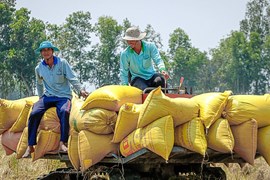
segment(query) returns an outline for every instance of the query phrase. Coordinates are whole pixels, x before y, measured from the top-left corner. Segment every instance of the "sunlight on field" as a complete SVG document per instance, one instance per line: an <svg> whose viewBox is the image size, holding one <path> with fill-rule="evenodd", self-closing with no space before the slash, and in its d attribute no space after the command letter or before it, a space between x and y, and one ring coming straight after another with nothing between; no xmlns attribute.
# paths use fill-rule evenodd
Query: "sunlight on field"
<svg viewBox="0 0 270 180"><path fill-rule="evenodd" d="M65 167L65 164L60 162L56 160L47 160L41 159L34 162L32 162L30 158L28 159L16 159L16 155L15 153L9 156L6 156L4 151L2 147L0 147L0 179L17 180L30 180L35 179L42 175L50 172L51 171L61 167Z"/></svg>
<svg viewBox="0 0 270 180"><path fill-rule="evenodd" d="M227 179L230 180L261 180L270 179L270 167L262 157L255 159L255 163L254 166L248 164L248 163L240 165L241 164L232 163L227 165L227 166L224 164L216 164L217 167L221 167L226 173ZM240 167L243 166L242 168Z"/></svg>
<svg viewBox="0 0 270 180"><path fill-rule="evenodd" d="M43 175L43 174L47 174L51 171L55 170L58 168L66 167L64 163L62 163L57 160L48 160L42 159L32 162L31 159L23 159L17 160L15 154L9 155L11 156L6 156L4 151L2 147L0 149L0 179L18 180L30 180L35 179ZM253 179L259 180L270 179L270 168L269 166L262 157L255 160L255 165L253 166L246 164L241 168L239 164L234 163L228 165L215 163L214 166L222 168L225 172L228 180L255 180Z"/></svg>

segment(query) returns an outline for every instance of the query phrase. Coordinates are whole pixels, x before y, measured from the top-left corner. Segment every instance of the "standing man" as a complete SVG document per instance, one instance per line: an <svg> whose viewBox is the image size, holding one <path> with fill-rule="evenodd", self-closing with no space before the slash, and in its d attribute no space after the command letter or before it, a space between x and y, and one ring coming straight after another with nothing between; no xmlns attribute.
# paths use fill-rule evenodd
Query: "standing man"
<svg viewBox="0 0 270 180"><path fill-rule="evenodd" d="M131 85L143 90L148 87L159 87L157 86L165 87L165 79L170 78L165 68L164 62L162 60L158 50L154 43L143 41L142 40L146 35L146 33L140 31L138 27L133 26L127 29L123 38L125 40L126 40L129 46L121 53L120 62L120 75L121 85L128 85L129 83L128 77L130 72L131 78L130 86ZM153 61L161 73L157 73L154 68Z"/></svg>
<svg viewBox="0 0 270 180"><path fill-rule="evenodd" d="M71 86L84 97L87 97L88 93L82 89L80 84L69 64L65 59L62 59L53 55L54 51L59 51L59 49L53 45L50 41L45 41L40 44L39 48L34 52L40 53L43 58L43 60L37 65L35 69L37 89L38 95L41 98L34 105L28 121L28 147L23 157L27 157L34 151L34 147L37 143L36 142L37 130L40 123L42 117L46 110L52 107L56 107L57 113L60 120L60 130L61 134L60 136L59 151L67 151L67 144L69 133L69 116L71 108L71 104L72 94Z"/></svg>

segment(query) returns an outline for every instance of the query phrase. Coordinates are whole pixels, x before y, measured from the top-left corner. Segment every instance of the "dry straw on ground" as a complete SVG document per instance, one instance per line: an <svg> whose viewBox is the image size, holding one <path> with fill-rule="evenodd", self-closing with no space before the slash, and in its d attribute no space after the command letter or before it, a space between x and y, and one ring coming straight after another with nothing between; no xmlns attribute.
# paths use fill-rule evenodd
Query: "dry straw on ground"
<svg viewBox="0 0 270 180"><path fill-rule="evenodd" d="M215 166L220 167L226 172L227 179L230 180L270 180L270 167L262 157L255 159L255 164L252 166L247 163L240 165L241 164L231 163L226 165L224 164L215 164Z"/></svg>
<svg viewBox="0 0 270 180"><path fill-rule="evenodd" d="M41 159L34 162L32 162L30 158L24 159L16 159L16 157L15 153L9 156L6 156L4 151L2 147L0 147L0 179L17 180L29 180L36 179L40 176L48 173L51 171L61 167L65 167L65 164L60 162L57 160L53 160Z"/></svg>
<svg viewBox="0 0 270 180"><path fill-rule="evenodd" d="M0 179L18 180L29 180L36 179L44 174L48 174L49 172L59 168L67 167L64 163L59 162L58 160L54 160L40 159L34 162L31 161L31 159L23 159L17 160L15 154L8 156L6 156L4 151L2 147L0 147ZM227 165L221 164L215 164L215 166L220 167L226 172L227 178L229 180L261 180L270 179L270 167L261 156L260 158L256 159L254 167L246 163L245 166L241 168L239 164L231 164Z"/></svg>

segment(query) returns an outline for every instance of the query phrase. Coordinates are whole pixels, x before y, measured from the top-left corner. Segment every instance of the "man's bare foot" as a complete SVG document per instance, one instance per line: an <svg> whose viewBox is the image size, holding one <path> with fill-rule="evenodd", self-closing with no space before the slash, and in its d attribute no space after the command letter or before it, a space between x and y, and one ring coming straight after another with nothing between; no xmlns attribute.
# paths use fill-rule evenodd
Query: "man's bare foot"
<svg viewBox="0 0 270 180"><path fill-rule="evenodd" d="M60 141L59 148L59 152L67 152L68 151L68 147L67 146L64 142Z"/></svg>
<svg viewBox="0 0 270 180"><path fill-rule="evenodd" d="M26 151L22 157L22 158L26 158L30 156L32 152L33 153L35 150L33 146L28 146L26 150Z"/></svg>

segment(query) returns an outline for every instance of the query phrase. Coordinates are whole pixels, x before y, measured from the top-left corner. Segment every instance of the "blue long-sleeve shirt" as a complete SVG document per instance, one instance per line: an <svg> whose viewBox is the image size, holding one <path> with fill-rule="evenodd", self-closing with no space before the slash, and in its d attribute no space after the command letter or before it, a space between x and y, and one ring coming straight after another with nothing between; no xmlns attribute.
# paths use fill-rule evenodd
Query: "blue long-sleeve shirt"
<svg viewBox="0 0 270 180"><path fill-rule="evenodd" d="M165 66L163 60L162 60L158 50L154 43L143 41L142 42L142 49L140 53L141 54L137 54L132 48L128 47L121 53L120 60L120 75L121 85L128 85L128 72L130 71L131 75L131 79L132 81L135 77L139 77L148 80L156 73L152 61L154 62L160 71L165 70Z"/></svg>
<svg viewBox="0 0 270 180"><path fill-rule="evenodd" d="M54 56L53 58L54 60L54 64L51 68L46 64L44 60L39 63L36 67L35 70L36 76L36 80L38 96L40 97L44 94L47 96L65 97L71 99L72 95L71 84L78 93L81 89L81 85L78 80L74 72L68 62L64 59Z"/></svg>

